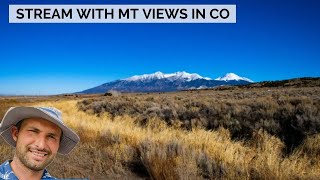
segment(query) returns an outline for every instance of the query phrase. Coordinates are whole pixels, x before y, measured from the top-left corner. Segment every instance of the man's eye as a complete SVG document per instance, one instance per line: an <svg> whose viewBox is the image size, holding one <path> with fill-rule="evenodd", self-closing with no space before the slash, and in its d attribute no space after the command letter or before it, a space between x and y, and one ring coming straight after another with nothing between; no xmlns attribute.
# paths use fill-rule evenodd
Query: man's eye
<svg viewBox="0 0 320 180"><path fill-rule="evenodd" d="M56 139L55 136L50 136L48 137L55 140Z"/></svg>

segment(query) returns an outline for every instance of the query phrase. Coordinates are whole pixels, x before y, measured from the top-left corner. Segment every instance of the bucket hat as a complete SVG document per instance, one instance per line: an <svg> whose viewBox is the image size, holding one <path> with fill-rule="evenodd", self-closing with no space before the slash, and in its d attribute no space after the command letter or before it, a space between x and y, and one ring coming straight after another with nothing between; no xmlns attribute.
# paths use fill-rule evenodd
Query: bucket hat
<svg viewBox="0 0 320 180"><path fill-rule="evenodd" d="M58 153L65 155L69 153L76 145L80 140L79 136L75 132L65 125L63 121L61 112L57 109L53 107L11 107L6 113L1 122L0 127L0 134L8 144L14 147L16 146L16 143L12 137L11 131L11 127L16 124L20 121L29 118L41 118L49 121L57 125L63 131L62 137L58 151Z"/></svg>

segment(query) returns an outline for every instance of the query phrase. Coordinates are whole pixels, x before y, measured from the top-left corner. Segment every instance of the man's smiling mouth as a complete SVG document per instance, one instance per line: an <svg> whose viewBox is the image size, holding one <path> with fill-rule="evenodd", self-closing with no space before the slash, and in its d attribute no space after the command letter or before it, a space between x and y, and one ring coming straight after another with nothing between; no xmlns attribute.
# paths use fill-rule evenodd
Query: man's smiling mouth
<svg viewBox="0 0 320 180"><path fill-rule="evenodd" d="M31 150L30 151L31 153L36 156L40 157L44 157L48 155L48 153L43 151Z"/></svg>

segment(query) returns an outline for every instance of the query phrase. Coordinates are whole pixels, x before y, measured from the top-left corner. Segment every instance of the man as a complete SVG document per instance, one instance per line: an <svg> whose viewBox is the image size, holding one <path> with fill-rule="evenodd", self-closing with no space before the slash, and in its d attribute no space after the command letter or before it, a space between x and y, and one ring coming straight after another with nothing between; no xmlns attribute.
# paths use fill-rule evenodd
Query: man
<svg viewBox="0 0 320 180"><path fill-rule="evenodd" d="M56 179L50 175L45 168L52 162L57 153L65 155L69 153L76 145L80 140L77 134L67 127L63 122L61 112L55 108L49 107L13 107L8 110L3 119L0 125L0 134L9 145L15 147L15 153L13 159L5 161L0 167L0 179L36 180L43 179Z"/></svg>

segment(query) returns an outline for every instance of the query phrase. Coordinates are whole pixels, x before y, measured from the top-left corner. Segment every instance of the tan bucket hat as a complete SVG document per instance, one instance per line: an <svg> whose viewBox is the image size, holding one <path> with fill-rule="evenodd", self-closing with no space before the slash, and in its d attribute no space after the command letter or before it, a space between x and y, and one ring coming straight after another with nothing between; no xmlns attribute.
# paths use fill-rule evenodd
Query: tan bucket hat
<svg viewBox="0 0 320 180"><path fill-rule="evenodd" d="M59 146L58 153L65 155L69 153L76 145L80 140L79 136L73 131L65 125L63 121L61 112L57 109L53 107L11 107L6 113L1 122L0 127L0 133L7 143L14 147L16 146L16 143L12 137L11 132L11 127L16 124L20 121L24 119L31 118L40 118L45 119L55 124L60 127L63 132L62 138Z"/></svg>

